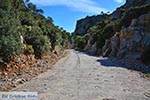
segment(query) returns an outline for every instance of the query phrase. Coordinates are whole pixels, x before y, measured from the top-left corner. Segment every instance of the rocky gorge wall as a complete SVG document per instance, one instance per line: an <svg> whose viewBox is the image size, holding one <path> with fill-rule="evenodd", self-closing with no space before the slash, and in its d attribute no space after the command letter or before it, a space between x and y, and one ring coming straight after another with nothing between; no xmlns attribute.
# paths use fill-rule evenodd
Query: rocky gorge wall
<svg viewBox="0 0 150 100"><path fill-rule="evenodd" d="M113 56L121 58L139 59L140 59L141 56L146 49L150 48L150 13L142 15L141 16L137 18L132 20L131 25L129 27L125 28L122 29L121 32L116 32L116 33L110 40L106 40L106 43L104 47L103 48L103 55L106 56L107 54L107 50L108 52L110 48L111 50L111 52L109 56Z"/></svg>
<svg viewBox="0 0 150 100"><path fill-rule="evenodd" d="M98 17L96 18L92 16L88 18L82 19L77 22L75 33L83 38L83 40L85 36L86 44L85 42L84 47L82 50L87 52L94 53L102 54L104 56L116 57L120 58L135 59L142 60L144 56L148 63L150 63L150 35L150 0L126 0L126 3L120 7L117 8L114 12L109 15L105 16L105 18L101 18L101 19ZM91 18L93 22L93 24L90 24Z"/></svg>

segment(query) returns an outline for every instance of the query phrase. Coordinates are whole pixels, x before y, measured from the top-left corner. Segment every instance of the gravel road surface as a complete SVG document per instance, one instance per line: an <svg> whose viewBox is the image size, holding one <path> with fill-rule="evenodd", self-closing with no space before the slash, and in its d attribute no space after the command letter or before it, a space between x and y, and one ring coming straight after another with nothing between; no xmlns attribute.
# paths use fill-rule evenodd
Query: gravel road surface
<svg viewBox="0 0 150 100"><path fill-rule="evenodd" d="M42 74L34 78L30 81L10 91L34 91L39 93L39 100L150 100L150 83L147 79L141 78L140 74L138 72L129 70L122 67L117 64L115 64L110 61L106 58L98 57L91 56L84 53L78 52L73 50L69 50L70 54L67 57L63 58L55 64L53 68Z"/></svg>

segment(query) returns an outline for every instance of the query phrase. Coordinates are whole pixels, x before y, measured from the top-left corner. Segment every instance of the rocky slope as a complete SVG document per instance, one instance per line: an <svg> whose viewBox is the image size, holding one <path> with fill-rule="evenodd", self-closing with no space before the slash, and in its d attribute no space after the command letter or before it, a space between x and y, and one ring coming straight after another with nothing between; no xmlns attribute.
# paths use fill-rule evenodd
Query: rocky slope
<svg viewBox="0 0 150 100"><path fill-rule="evenodd" d="M81 35L86 34L88 29L92 26L96 24L96 23L101 21L108 15L99 15L95 16L89 16L91 17L88 16L85 18L78 20L77 23L76 28L74 33L77 34Z"/></svg>
<svg viewBox="0 0 150 100"><path fill-rule="evenodd" d="M35 4L34 4L28 0L15 0L17 1L11 0L1 0L0 3L0 14L1 12L0 18L1 16L0 23L0 71L2 67L6 67L13 58L22 54L26 55L27 56L31 54L35 55L35 58L41 58L45 55L54 52L59 55L57 51L61 51L58 49L62 49L64 48L68 45L68 41L69 33L55 25L54 24L51 17L46 18L43 14L45 12L41 9L37 8Z"/></svg>
<svg viewBox="0 0 150 100"><path fill-rule="evenodd" d="M145 48L146 48L150 47L150 28L149 30L150 24L150 13L142 15L141 16L135 19L133 19L129 27L122 29L121 32L117 33L116 34L114 37L113 36L111 40L112 46L112 50L111 55L114 56L120 57L123 58L121 57L134 58L139 59L141 55Z"/></svg>
<svg viewBox="0 0 150 100"><path fill-rule="evenodd" d="M84 49L85 51L96 52L100 52L104 55L102 56L110 56L115 57L132 59L141 60L145 63L149 64L150 62L150 55L149 57L150 49L150 2L149 0L126 0L126 3L122 6L118 8L111 14L107 17L100 21L98 22L101 24L96 24L90 27L87 32L86 35L87 36L85 45ZM96 30L90 31L92 27L98 27L94 29ZM78 22L77 27L81 25ZM101 43L104 41L102 39L106 40L105 41L105 43ZM99 37L101 38L96 38L96 36ZM103 45L104 46L99 46L99 45ZM79 30L81 29L76 28ZM93 41L94 39L94 43Z"/></svg>
<svg viewBox="0 0 150 100"><path fill-rule="evenodd" d="M136 59L140 60L142 56L145 51L146 53L150 46L150 28L149 30L150 24L150 12L148 11L143 11L142 9L146 8L149 9L149 5L145 6L146 5L136 8L132 8L135 9L137 9L143 12L141 13L136 12L136 14L131 17L134 13L132 13L132 10L128 10L131 11L125 14L130 15L132 15L131 16L126 18L126 19L128 18L128 21L126 20L121 21L124 23L128 23L129 24L125 27L121 27L123 28L115 34L111 39L110 39L106 41L110 41L110 43L108 47L111 47L111 52L109 56L115 56L121 58ZM149 63L149 61L146 61L146 63ZM146 57L142 58L145 59L146 59ZM133 10L135 11L137 10ZM144 56L146 56L145 54Z"/></svg>

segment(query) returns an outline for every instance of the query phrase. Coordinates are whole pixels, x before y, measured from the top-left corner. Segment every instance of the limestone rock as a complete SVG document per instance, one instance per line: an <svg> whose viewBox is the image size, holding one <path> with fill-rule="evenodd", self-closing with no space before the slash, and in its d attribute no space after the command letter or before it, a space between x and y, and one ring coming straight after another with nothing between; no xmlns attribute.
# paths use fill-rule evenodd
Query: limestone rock
<svg viewBox="0 0 150 100"><path fill-rule="evenodd" d="M81 35L86 34L87 30L92 26L96 24L96 23L101 21L108 15L103 14L105 15L89 16L91 17L87 16L87 17L77 21L76 28L74 33L77 34Z"/></svg>
<svg viewBox="0 0 150 100"><path fill-rule="evenodd" d="M55 54L59 56L63 54L64 51L62 47L58 45L56 47L55 45L54 52Z"/></svg>
<svg viewBox="0 0 150 100"><path fill-rule="evenodd" d="M102 49L102 56L106 57L107 55L108 57L111 51L111 44L110 40L106 40L105 43L105 44Z"/></svg>
<svg viewBox="0 0 150 100"><path fill-rule="evenodd" d="M112 37L111 42L111 48L112 50L110 56L116 56L118 51L119 43L119 33L118 32Z"/></svg>
<svg viewBox="0 0 150 100"><path fill-rule="evenodd" d="M150 13L142 15L141 16L135 19L133 19L130 26L121 30L123 31L119 33L117 33L112 37L111 42L111 48L112 50L110 56L116 56L120 58L138 59L140 59L141 56L143 52L143 50L149 47L150 47Z"/></svg>
<svg viewBox="0 0 150 100"><path fill-rule="evenodd" d="M96 45L98 44L95 42L92 46L90 51L91 53L96 52L97 48Z"/></svg>

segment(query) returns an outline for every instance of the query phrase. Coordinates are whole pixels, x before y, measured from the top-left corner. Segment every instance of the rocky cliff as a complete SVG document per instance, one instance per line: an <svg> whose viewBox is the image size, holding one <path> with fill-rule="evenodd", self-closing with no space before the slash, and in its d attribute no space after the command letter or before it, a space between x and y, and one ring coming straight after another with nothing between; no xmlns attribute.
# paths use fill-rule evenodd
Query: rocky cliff
<svg viewBox="0 0 150 100"><path fill-rule="evenodd" d="M81 35L86 34L88 29L92 26L96 24L96 23L101 21L108 15L99 15L95 16L88 16L85 18L81 19L77 21L76 28L74 33L77 34Z"/></svg>
<svg viewBox="0 0 150 100"><path fill-rule="evenodd" d="M117 57L122 58L134 59L143 60L143 62L148 63L146 64L150 63L149 53L150 45L150 8L150 4L149 0L127 0L127 2L124 6L125 8L129 8L124 14L124 16L119 16L121 19L119 23L118 24L119 27L121 27L119 31L110 39L106 40L107 41L104 47L103 48L103 55L106 56L113 56ZM109 53L107 53L107 51L112 51ZM116 11L115 12L116 14Z"/></svg>
<svg viewBox="0 0 150 100"><path fill-rule="evenodd" d="M129 27L123 28L120 32L115 34L111 39L110 42L111 40L111 47L112 51L110 55L111 56L116 56L120 58L124 58L123 57L127 58L140 59L141 56L144 51L145 50L149 48L150 46L150 13L142 15L141 16L135 19L132 19L132 21Z"/></svg>
<svg viewBox="0 0 150 100"><path fill-rule="evenodd" d="M126 0L126 3L122 6L116 9L113 13L102 19L98 22L87 29L87 32L80 28L85 25L85 26L89 24L89 22L84 21L85 19L80 20L85 22L82 24L78 22L77 27L75 32L82 33L86 32L86 41L87 39L84 49L85 51L96 52L100 52L105 56L111 56L121 58L136 59L141 60L146 63L150 63L150 0ZM105 41L104 43L102 42Z"/></svg>

